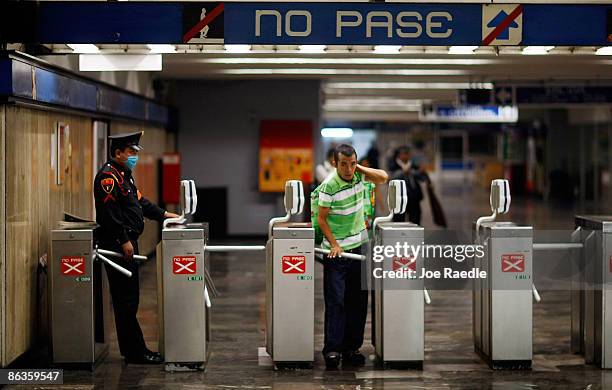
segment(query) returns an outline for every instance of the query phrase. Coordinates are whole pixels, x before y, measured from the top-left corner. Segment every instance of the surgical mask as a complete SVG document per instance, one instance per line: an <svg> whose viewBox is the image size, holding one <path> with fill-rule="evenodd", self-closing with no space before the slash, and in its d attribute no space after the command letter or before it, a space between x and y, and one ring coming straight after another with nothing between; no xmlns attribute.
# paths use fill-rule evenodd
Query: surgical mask
<svg viewBox="0 0 612 390"><path fill-rule="evenodd" d="M138 161L138 156L129 156L127 159L127 161L125 163L127 167L131 170L133 170L135 167Z"/></svg>

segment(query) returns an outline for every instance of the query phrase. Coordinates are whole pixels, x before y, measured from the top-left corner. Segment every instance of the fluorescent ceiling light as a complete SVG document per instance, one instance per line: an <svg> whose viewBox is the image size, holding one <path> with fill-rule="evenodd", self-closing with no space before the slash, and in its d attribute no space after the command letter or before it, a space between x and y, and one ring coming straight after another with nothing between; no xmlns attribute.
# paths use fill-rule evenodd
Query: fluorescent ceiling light
<svg viewBox="0 0 612 390"><path fill-rule="evenodd" d="M453 46L449 47L448 52L450 54L473 54L473 52L479 47L477 46Z"/></svg>
<svg viewBox="0 0 612 390"><path fill-rule="evenodd" d="M150 53L176 53L176 48L174 45L166 44L149 44L146 46L150 49Z"/></svg>
<svg viewBox="0 0 612 390"><path fill-rule="evenodd" d="M353 136L353 130L350 128L323 128L322 130L321 128L321 133L322 137L327 138L349 138Z"/></svg>
<svg viewBox="0 0 612 390"><path fill-rule="evenodd" d="M162 54L146 54L142 55L122 54L81 54L79 57L79 71L162 71Z"/></svg>
<svg viewBox="0 0 612 390"><path fill-rule="evenodd" d="M300 45L298 50L302 53L316 54L317 53L325 53L326 47L328 46L324 45Z"/></svg>
<svg viewBox="0 0 612 390"><path fill-rule="evenodd" d="M72 49L74 53L99 53L99 48L96 46L92 44L68 44L66 45Z"/></svg>
<svg viewBox="0 0 612 390"><path fill-rule="evenodd" d="M459 66L480 65L494 65L498 61L494 59L479 59L481 58L470 59L448 58L449 59L437 58L338 58L329 57L321 58L307 58L297 56L293 57L267 57L229 58L225 57L213 58L197 58L196 63L215 64L242 64L255 65L259 64L274 65L291 65L295 64L314 65L332 65L336 64L349 65L455 65Z"/></svg>
<svg viewBox="0 0 612 390"><path fill-rule="evenodd" d="M600 47L600 48L596 50L595 54L598 55L612 55L612 46L608 46L604 47Z"/></svg>
<svg viewBox="0 0 612 390"><path fill-rule="evenodd" d="M461 82L451 83L453 82L439 83L397 82L398 83L382 82L330 82L325 85L326 88L333 89L413 89L464 89L493 89L493 84L488 82L480 83L469 83Z"/></svg>
<svg viewBox="0 0 612 390"><path fill-rule="evenodd" d="M547 53L555 47L553 46L528 46L523 48L522 53L524 55L544 55L549 54Z"/></svg>
<svg viewBox="0 0 612 390"><path fill-rule="evenodd" d="M244 53L249 53L251 50L251 45L235 44L227 44L229 45L224 45L225 51L228 53L233 53L237 54Z"/></svg>
<svg viewBox="0 0 612 390"><path fill-rule="evenodd" d="M403 76L461 76L468 75L469 71L453 69L339 69L317 68L274 68L248 69L221 69L208 71L208 73L215 74L242 75L360 75Z"/></svg>
<svg viewBox="0 0 612 390"><path fill-rule="evenodd" d="M396 54L400 52L401 46L389 45L376 45L378 46L374 46L374 53L379 54Z"/></svg>

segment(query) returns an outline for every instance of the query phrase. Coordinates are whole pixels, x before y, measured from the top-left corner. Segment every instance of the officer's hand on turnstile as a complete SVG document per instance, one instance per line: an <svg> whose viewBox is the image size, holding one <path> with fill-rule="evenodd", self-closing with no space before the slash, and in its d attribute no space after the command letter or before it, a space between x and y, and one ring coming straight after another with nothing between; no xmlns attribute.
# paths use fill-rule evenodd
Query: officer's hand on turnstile
<svg viewBox="0 0 612 390"><path fill-rule="evenodd" d="M129 261L133 260L134 252L134 248L131 242L129 241L125 242L127 243L122 244L122 248L124 255L125 260Z"/></svg>

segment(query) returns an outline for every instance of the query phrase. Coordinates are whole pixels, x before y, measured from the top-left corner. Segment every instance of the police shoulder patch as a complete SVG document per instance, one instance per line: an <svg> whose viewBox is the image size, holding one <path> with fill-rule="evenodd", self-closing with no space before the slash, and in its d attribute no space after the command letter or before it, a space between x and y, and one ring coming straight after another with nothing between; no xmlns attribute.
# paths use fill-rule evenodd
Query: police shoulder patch
<svg viewBox="0 0 612 390"><path fill-rule="evenodd" d="M110 178L105 178L101 180L101 186L104 191L108 194L110 194L114 187L115 181L112 177Z"/></svg>

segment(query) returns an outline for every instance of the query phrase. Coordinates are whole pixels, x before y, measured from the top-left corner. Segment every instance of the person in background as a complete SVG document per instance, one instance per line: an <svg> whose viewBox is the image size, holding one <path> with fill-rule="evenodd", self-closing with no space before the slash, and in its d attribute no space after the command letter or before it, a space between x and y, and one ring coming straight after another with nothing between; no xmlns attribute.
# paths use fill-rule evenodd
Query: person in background
<svg viewBox="0 0 612 390"><path fill-rule="evenodd" d="M322 163L317 165L315 169L315 176L317 183L322 183L331 173L335 172L334 159L334 148L330 148L326 154L326 160Z"/></svg>
<svg viewBox="0 0 612 390"><path fill-rule="evenodd" d="M422 167L413 164L410 147L408 146L400 146L394 154L395 158L390 164L391 178L405 180L407 192L408 201L405 214L397 214L393 217L393 221L399 222L407 221L420 225L422 212L421 207L421 202L424 197L420 183L426 183L430 185L429 177Z"/></svg>
<svg viewBox="0 0 612 390"><path fill-rule="evenodd" d="M342 144L337 147L333 154L336 168L335 172L327 177L318 189L318 210L316 221L322 233L322 247L331 250L324 262L325 338L323 352L327 368L338 368L341 358L344 365L360 366L365 364L365 356L358 351L363 343L368 301L368 291L361 286L361 261L341 258L343 252L362 254L368 241L368 235L365 224L364 211L364 182L368 181L379 185L388 181L388 174L383 170L364 167L357 163L357 155L352 145Z"/></svg>

